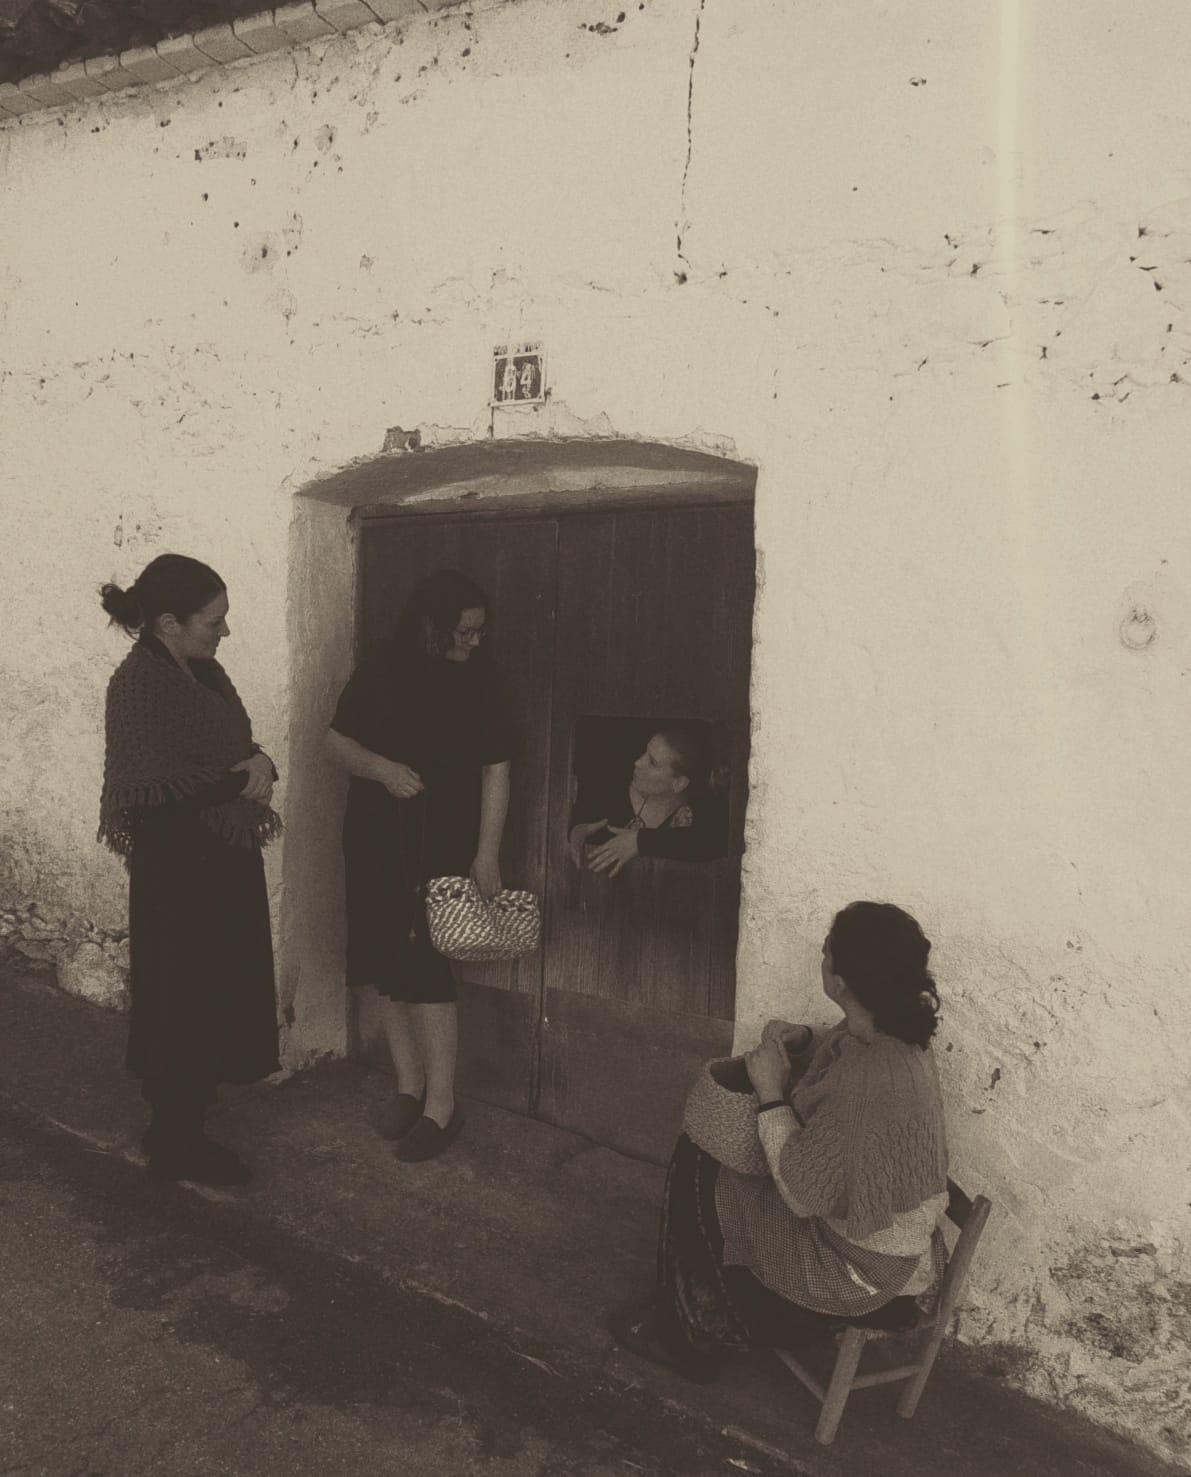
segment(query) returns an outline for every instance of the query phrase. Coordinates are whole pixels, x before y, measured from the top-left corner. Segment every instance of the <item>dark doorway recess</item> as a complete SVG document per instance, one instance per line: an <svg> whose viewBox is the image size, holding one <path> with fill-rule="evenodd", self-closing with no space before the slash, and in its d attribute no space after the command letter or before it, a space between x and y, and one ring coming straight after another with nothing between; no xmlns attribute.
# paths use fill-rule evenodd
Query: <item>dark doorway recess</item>
<svg viewBox="0 0 1191 1477"><path fill-rule="evenodd" d="M464 1093L560 1124L630 1153L661 1160L670 1150L686 1089L699 1061L729 1050L732 1032L740 871L749 753L749 680L755 569L751 496L712 501L702 488L688 506L669 488L658 505L640 497L638 505L495 511L370 508L360 527L358 635L363 642L385 635L413 582L432 569L456 566L489 592L497 659L520 715L521 734L502 864L507 884L533 888L543 900L544 945L540 954L511 963L462 967L460 1083ZM717 767L729 778L719 786L724 853L701 863L638 857L614 880L574 868L567 854L575 736L603 716L643 732L657 719L686 721L714 735ZM374 1043L355 1039L352 1050L368 1053Z"/></svg>

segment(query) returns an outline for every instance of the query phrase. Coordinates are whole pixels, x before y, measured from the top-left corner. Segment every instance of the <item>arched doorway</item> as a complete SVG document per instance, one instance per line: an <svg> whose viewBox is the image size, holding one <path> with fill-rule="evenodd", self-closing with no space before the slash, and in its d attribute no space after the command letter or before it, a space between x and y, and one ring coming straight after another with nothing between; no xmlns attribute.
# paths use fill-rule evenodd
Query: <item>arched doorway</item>
<svg viewBox="0 0 1191 1477"><path fill-rule="evenodd" d="M470 965L462 968L460 1084L464 1093L542 1117L629 1152L660 1158L672 1138L683 1093L697 1062L729 1048L734 1010L734 967L749 740L748 692L753 592L752 467L654 443L602 441L486 443L373 459L308 490L324 506L351 510L355 644L386 634L405 593L428 568L460 567L477 579L492 596L502 666L523 721L504 860L508 882L533 888L543 900L545 942L542 953L512 965ZM627 763L652 730L675 723L704 732L719 775L724 844L720 855L698 861L639 858L613 880L575 869L567 854L567 835L581 756L601 748ZM380 1053L375 1022L366 1008L351 1013L347 1049L365 1057Z"/></svg>

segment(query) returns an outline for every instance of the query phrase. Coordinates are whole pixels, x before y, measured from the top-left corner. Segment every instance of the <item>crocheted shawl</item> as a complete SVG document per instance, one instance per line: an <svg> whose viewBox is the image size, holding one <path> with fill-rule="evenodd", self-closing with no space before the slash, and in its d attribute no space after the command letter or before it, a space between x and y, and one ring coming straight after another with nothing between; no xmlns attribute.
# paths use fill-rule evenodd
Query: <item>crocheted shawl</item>
<svg viewBox="0 0 1191 1477"><path fill-rule="evenodd" d="M105 768L98 839L126 859L131 855L135 832L135 811L192 795L223 777L230 768L254 753L250 720L232 684L218 662L210 659L204 670L212 685L192 679L175 661L156 656L146 643L138 640L114 674L107 689ZM239 797L200 809L200 820L227 842L246 847L265 844L280 832L282 822L273 810L258 802Z"/></svg>
<svg viewBox="0 0 1191 1477"><path fill-rule="evenodd" d="M791 1098L800 1125L782 1149L781 1170L809 1211L841 1225L846 1238L859 1241L890 1225L894 1214L913 1209L946 1188L947 1156L942 1098L933 1054L880 1033L869 1043L856 1039L842 1023L827 1034Z"/></svg>

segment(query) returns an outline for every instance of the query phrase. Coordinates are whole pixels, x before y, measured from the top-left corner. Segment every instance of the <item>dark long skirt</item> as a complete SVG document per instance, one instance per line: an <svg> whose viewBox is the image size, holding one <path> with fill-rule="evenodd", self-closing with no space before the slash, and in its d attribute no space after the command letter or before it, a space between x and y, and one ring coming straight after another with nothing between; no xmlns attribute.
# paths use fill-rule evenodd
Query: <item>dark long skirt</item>
<svg viewBox="0 0 1191 1477"><path fill-rule="evenodd" d="M853 1323L889 1328L906 1327L915 1319L914 1298L896 1298L872 1316L850 1319L817 1313L799 1306L769 1289L745 1266L723 1266L724 1243L714 1200L719 1163L684 1135L678 1139L667 1174L659 1229L656 1332L678 1363L687 1367L713 1367L726 1352L754 1347L797 1347Z"/></svg>
<svg viewBox="0 0 1191 1477"><path fill-rule="evenodd" d="M397 801L375 782L352 779L343 829L347 934L347 984L352 987L373 985L385 997L412 1004L443 1003L456 999L455 977L448 961L430 943L422 888L430 876L466 875L475 855L479 822L479 770L473 774L442 776L427 774L427 794L407 801Z"/></svg>
<svg viewBox="0 0 1191 1477"><path fill-rule="evenodd" d="M137 835L130 863L130 926L131 1006L127 1064L132 1073L154 1083L186 1082L202 1085L254 1082L279 1069L271 922L260 850L233 846L222 840L194 815L170 817Z"/></svg>

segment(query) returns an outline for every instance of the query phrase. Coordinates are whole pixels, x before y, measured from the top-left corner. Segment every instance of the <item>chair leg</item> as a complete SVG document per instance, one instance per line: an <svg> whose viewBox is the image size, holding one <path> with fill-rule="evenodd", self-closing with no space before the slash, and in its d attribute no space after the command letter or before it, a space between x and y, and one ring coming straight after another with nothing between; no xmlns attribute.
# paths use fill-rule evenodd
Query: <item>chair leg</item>
<svg viewBox="0 0 1191 1477"><path fill-rule="evenodd" d="M897 1413L904 1418L911 1418L915 1413L917 1406L926 1386L929 1376L943 1340L943 1334L941 1330L933 1336L927 1346L920 1362L917 1372L905 1386L897 1407Z"/></svg>
<svg viewBox="0 0 1191 1477"><path fill-rule="evenodd" d="M829 1445L834 1440L868 1335L864 1329L850 1328L843 1334L829 1385L826 1391L820 1416L815 1431L815 1438L820 1444Z"/></svg>

